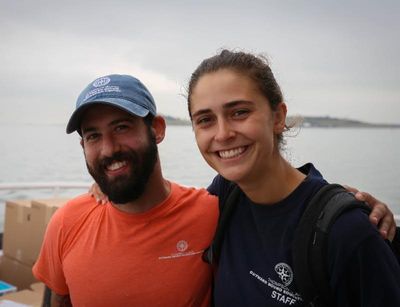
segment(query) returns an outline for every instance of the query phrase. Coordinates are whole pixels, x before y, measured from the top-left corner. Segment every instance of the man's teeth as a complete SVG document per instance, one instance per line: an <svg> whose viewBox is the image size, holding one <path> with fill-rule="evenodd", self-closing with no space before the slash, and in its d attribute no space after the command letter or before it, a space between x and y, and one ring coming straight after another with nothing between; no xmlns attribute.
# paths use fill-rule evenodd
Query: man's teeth
<svg viewBox="0 0 400 307"><path fill-rule="evenodd" d="M224 151L220 151L218 152L220 157L224 159L233 158L237 156L238 156L245 151L245 147L240 147L233 149Z"/></svg>
<svg viewBox="0 0 400 307"><path fill-rule="evenodd" d="M111 164L107 167L108 170L113 171L118 169L126 165L126 162L125 161L121 162L117 161L119 162L115 162Z"/></svg>

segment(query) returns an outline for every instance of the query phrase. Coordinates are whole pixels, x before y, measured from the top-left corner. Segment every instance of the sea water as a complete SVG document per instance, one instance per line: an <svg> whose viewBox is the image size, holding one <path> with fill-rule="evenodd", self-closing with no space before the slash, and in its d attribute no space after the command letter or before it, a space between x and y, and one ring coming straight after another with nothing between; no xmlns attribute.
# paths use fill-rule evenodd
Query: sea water
<svg viewBox="0 0 400 307"><path fill-rule="evenodd" d="M311 161L323 174L328 181L350 185L369 192L389 205L396 214L400 214L400 181L398 177L400 173L400 129L303 128L289 134L286 138L287 143L283 150L285 156L295 167ZM49 182L93 182L87 172L79 136L75 133L71 135L65 134L65 127L60 125L0 125L0 183ZM194 134L190 126L169 126L164 140L159 146L164 176L169 179L188 186L206 187L215 175L201 158L194 140ZM50 191L22 190L13 192L0 190L0 203L8 199L35 198L51 197ZM71 190L63 192L62 196L72 197L84 192L84 190ZM4 211L4 204L0 204L0 231L3 227Z"/></svg>

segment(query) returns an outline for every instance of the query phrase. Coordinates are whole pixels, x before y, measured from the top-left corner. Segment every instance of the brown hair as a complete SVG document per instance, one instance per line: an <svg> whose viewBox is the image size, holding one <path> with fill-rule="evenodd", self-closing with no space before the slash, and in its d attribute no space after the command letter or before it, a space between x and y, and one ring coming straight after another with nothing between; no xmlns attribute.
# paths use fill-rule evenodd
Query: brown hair
<svg viewBox="0 0 400 307"><path fill-rule="evenodd" d="M193 90L200 78L205 74L215 72L221 69L231 69L241 74L245 74L253 80L257 85L259 89L268 100L273 111L279 103L283 101L283 96L280 88L267 61L263 56L242 52L235 52L224 49L218 54L212 57L205 59L201 63L192 74L189 82L188 91L188 103L189 115L191 115L190 108L190 101Z"/></svg>

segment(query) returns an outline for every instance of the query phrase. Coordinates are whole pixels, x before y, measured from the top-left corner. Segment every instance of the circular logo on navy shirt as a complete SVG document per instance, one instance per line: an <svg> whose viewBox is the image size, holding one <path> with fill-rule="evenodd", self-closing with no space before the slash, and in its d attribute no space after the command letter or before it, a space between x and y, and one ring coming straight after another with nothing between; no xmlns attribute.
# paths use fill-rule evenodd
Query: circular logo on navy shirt
<svg viewBox="0 0 400 307"><path fill-rule="evenodd" d="M275 270L281 280L285 286L288 286L293 280L293 272L290 266L285 263L279 263L275 266Z"/></svg>

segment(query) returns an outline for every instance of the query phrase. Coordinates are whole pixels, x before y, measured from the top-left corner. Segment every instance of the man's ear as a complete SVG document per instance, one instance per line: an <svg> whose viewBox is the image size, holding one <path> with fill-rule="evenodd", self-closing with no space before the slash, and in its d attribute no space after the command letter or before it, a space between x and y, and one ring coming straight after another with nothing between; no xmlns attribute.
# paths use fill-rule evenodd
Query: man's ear
<svg viewBox="0 0 400 307"><path fill-rule="evenodd" d="M156 143L158 144L162 142L165 136L166 127L166 123L164 118L162 116L156 115L158 116L155 116L152 122L152 129L155 136Z"/></svg>
<svg viewBox="0 0 400 307"><path fill-rule="evenodd" d="M282 103L279 103L275 111L274 112L274 130L275 134L281 134L283 131L284 133L286 123L287 107L285 103L284 102L280 102Z"/></svg>

